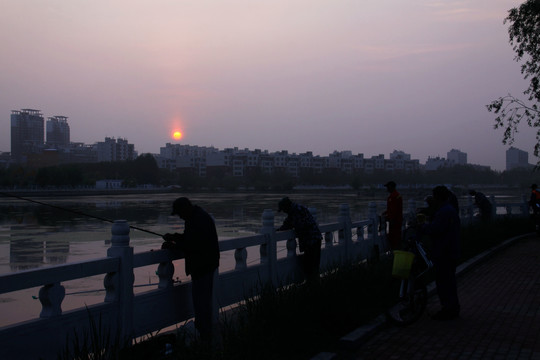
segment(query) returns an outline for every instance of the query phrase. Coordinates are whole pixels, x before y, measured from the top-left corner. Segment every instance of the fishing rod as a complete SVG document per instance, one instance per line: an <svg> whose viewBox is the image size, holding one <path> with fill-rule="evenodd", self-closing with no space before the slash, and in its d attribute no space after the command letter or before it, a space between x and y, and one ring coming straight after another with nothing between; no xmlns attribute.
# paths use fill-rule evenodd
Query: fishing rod
<svg viewBox="0 0 540 360"><path fill-rule="evenodd" d="M50 204L19 196L3 192L0 192L0 194L7 197L11 197L41 205L50 207L84 216L97 219L105 222L114 223L114 221L112 220L93 215L88 214L80 211L66 208ZM161 237L163 237L163 235L152 231L140 228L135 226L129 225L130 228L151 234Z"/></svg>

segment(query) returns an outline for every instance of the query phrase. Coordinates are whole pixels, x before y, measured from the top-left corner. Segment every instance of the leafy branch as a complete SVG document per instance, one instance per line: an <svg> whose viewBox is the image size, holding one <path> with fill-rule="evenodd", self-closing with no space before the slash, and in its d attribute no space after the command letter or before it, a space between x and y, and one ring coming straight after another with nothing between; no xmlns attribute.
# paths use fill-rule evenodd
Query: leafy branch
<svg viewBox="0 0 540 360"><path fill-rule="evenodd" d="M488 111L498 115L495 119L494 129L499 129L503 127L504 131L502 143L506 145L512 145L516 136L514 135L518 133L518 125L524 119L530 127L538 129L536 133L536 138L537 142L534 148L534 155L538 157L540 152L540 110L537 104L528 105L523 101L511 95L507 95L496 100L485 106L488 110Z"/></svg>

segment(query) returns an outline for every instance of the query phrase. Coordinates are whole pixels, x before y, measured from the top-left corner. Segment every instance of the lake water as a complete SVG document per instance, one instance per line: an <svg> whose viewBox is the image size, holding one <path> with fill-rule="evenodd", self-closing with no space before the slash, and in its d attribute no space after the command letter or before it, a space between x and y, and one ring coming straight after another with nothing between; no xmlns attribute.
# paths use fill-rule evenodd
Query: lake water
<svg viewBox="0 0 540 360"><path fill-rule="evenodd" d="M177 195L173 194L128 195L28 198L54 207L8 197L0 197L0 274L105 257L109 246L111 223L60 209L64 208L105 219L115 220L120 219L127 220L130 225L160 234L183 231L183 221L176 216L170 216L172 202ZM215 219L220 240L259 233L262 223L262 214L265 209L276 210L281 194L236 193L232 194L199 193L188 195L192 202L206 209ZM352 192L323 192L295 194L290 196L293 200L317 210L318 223L336 222L338 218L340 204L349 204L352 221L368 218L368 202L377 201L379 214L384 210L386 194L382 191L362 195ZM37 298L39 287L0 295L0 326L38 317L42 306ZM103 275L63 283L66 289L66 297L61 307L64 311L104 301ZM162 240L159 236L132 229L130 233L130 243L136 253L160 248ZM146 285L158 283L156 265L135 269L135 293L151 289ZM234 268L234 255L230 252L221 254L220 272ZM175 262L175 279L186 280L182 259ZM415 192L412 196L420 201L430 190ZM275 212L275 226L281 225L284 214ZM511 196L499 201L516 201L517 197ZM404 208L409 198L404 194ZM469 201L463 197L460 201Z"/></svg>

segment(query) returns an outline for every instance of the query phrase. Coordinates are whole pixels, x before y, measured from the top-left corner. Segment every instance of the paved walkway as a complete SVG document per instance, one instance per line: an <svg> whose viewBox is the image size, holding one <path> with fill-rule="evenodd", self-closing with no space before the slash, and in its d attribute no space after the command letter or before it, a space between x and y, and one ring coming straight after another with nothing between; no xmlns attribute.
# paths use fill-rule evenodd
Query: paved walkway
<svg viewBox="0 0 540 360"><path fill-rule="evenodd" d="M463 273L458 279L458 291L462 308L460 319L443 322L434 321L428 316L439 310L439 301L436 295L430 298L427 311L419 321L407 327L386 327L377 331L360 346L338 357L344 359L534 359L540 359L540 238L533 237L519 240Z"/></svg>

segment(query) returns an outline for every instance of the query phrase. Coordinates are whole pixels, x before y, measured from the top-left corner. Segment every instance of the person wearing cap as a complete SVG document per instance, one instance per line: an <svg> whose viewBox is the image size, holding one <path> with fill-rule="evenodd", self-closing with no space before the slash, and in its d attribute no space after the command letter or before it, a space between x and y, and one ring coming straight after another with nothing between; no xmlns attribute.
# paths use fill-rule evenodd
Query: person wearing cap
<svg viewBox="0 0 540 360"><path fill-rule="evenodd" d="M172 250L179 250L183 252L185 257L185 269L186 275L191 275L192 283L192 297L195 316L195 325L203 341L211 341L212 329L215 317L213 303L213 297L214 277L219 266L220 253L217 233L214 220L207 212L197 205L193 205L188 198L180 197L174 201L171 215L178 215L185 223L183 234L169 233L163 235L164 242L161 248Z"/></svg>
<svg viewBox="0 0 540 360"><path fill-rule="evenodd" d="M387 189L389 195L387 198L387 208L382 215L384 217L385 221L389 223L387 238L391 250L396 250L401 248L401 236L403 220L403 201L401 195L396 189L397 185L394 181L389 181L384 185Z"/></svg>
<svg viewBox="0 0 540 360"><path fill-rule="evenodd" d="M303 253L302 260L302 266L304 271L306 282L311 284L319 282L319 270L320 264L322 236L317 223L315 219L310 212L305 206L293 202L287 197L283 197L278 204L278 211L282 211L288 215L283 223L276 231L281 231L294 229L296 237L298 238L299 251Z"/></svg>

